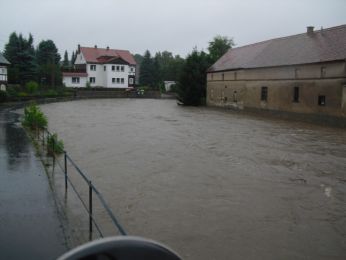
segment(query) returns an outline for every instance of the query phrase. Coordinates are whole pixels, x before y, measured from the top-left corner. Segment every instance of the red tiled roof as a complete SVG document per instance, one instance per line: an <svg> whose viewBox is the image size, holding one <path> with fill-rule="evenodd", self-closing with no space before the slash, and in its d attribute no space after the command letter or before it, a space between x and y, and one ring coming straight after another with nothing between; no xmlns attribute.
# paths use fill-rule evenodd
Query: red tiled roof
<svg viewBox="0 0 346 260"><path fill-rule="evenodd" d="M64 72L62 73L64 77L87 77L88 75L87 73L83 72Z"/></svg>
<svg viewBox="0 0 346 260"><path fill-rule="evenodd" d="M216 71L252 68L269 67L304 64L342 60L346 60L346 25L342 25L336 27L315 31L311 34L306 33L280 38L270 40L236 48L231 49L214 64L210 67L208 71Z"/></svg>
<svg viewBox="0 0 346 260"><path fill-rule="evenodd" d="M104 63L106 57L112 58L112 59L120 57L121 58L127 62L132 65L136 65L136 61L134 59L132 55L129 51L125 50L108 49L98 48L84 47L80 47L80 49L84 57L88 64L89 63ZM99 61L100 58L102 62Z"/></svg>

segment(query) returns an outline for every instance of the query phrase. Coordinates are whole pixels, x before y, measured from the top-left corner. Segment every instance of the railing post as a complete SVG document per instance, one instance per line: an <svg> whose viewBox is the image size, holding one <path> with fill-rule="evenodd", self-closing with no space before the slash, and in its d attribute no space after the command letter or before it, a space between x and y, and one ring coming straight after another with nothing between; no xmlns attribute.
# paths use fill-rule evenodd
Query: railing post
<svg viewBox="0 0 346 260"><path fill-rule="evenodd" d="M67 186L68 188L67 184L68 186L67 179L67 155L65 150L64 152L64 166L65 182L65 192L67 192Z"/></svg>
<svg viewBox="0 0 346 260"><path fill-rule="evenodd" d="M92 238L92 229L93 231L92 224L92 187L90 179L89 182L89 239L91 242Z"/></svg>
<svg viewBox="0 0 346 260"><path fill-rule="evenodd" d="M55 164L55 139L53 135L52 138L53 136L52 141L52 149L53 163L53 168Z"/></svg>
<svg viewBox="0 0 346 260"><path fill-rule="evenodd" d="M42 132L42 145L44 149L44 145L45 141L44 143L45 134L44 136L45 132L45 130L43 127Z"/></svg>

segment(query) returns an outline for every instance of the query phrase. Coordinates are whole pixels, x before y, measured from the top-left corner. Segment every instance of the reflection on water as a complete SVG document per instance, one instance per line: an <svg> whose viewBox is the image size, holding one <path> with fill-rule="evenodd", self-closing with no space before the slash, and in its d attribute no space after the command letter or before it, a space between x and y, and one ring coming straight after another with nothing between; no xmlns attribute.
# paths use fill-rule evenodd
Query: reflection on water
<svg viewBox="0 0 346 260"><path fill-rule="evenodd" d="M45 105L41 107L48 116L51 127L65 142L66 149L79 166L88 174L114 210L129 234L147 237L166 243L187 259L322 259L328 258L343 259L346 254L346 175L346 132L341 129L326 128L295 122L289 122L202 108L179 107L173 100L143 100L113 99L109 100L87 100Z"/></svg>

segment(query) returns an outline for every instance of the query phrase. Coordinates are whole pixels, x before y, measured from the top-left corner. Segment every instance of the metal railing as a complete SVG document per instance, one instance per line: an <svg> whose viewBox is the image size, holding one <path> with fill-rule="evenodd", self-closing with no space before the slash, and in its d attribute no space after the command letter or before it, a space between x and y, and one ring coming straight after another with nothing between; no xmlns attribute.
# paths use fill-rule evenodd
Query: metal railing
<svg viewBox="0 0 346 260"><path fill-rule="evenodd" d="M57 164L64 175L64 179L65 193L67 194L69 185L71 187L82 204L89 217L89 240L92 240L93 236L93 224L101 237L104 237L104 235L98 223L97 223L93 213L93 194L95 194L97 199L98 199L112 221L113 224L121 235L127 236L126 232L119 222L106 202L102 195L92 182L91 179L86 176L78 166L72 159L64 149L63 152L63 156L64 160L62 165L56 158L55 149L59 144L53 136L53 134L49 132L47 128L45 128L40 130L36 130L35 134L38 141L42 141L41 142L43 148L46 146L48 153L53 159L53 166ZM78 192L76 187L73 183L69 175L68 166L68 161L82 178L88 186L88 202L85 202L82 198L81 194ZM48 141L48 140L51 137L51 148Z"/></svg>

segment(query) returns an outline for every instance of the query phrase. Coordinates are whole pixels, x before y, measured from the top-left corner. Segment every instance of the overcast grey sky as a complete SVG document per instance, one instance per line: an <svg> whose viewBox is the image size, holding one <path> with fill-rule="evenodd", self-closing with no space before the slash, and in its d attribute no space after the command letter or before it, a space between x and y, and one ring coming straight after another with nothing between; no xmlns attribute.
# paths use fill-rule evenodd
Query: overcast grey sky
<svg viewBox="0 0 346 260"><path fill-rule="evenodd" d="M69 55L79 42L82 46L94 46L127 49L131 52L143 54L147 48L153 53L166 50L184 56L196 46L199 50L206 49L210 40L217 34L234 38L236 45L240 46L277 37L286 36L305 32L306 26L311 25L318 29L322 26L326 28L346 24L346 0L0 0L0 26L0 50L3 50L10 33L15 31L26 36L30 33L34 35L35 47L41 40L52 39L56 44L61 54L68 49Z"/></svg>

